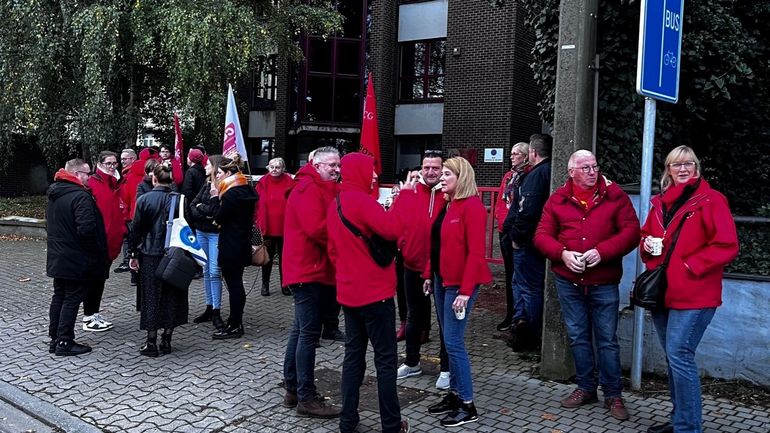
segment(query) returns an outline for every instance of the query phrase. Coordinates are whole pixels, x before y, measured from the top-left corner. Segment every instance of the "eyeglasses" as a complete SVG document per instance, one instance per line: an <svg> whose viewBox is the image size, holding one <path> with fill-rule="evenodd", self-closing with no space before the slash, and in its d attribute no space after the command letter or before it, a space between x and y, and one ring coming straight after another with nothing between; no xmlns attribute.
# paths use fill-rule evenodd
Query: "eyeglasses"
<svg viewBox="0 0 770 433"><path fill-rule="evenodd" d="M595 164L595 165L590 166L576 167L571 167L571 169L579 169L584 173L589 173L593 171L598 173L599 169L599 166Z"/></svg>
<svg viewBox="0 0 770 433"><path fill-rule="evenodd" d="M682 168L684 168L688 170L693 169L696 165L697 164L693 161L689 161L685 162L681 162L671 163L669 165L670 168L678 170Z"/></svg>
<svg viewBox="0 0 770 433"><path fill-rule="evenodd" d="M317 164L321 164L326 165L332 168L336 168L340 167L340 164L335 162L335 163L317 162Z"/></svg>
<svg viewBox="0 0 770 433"><path fill-rule="evenodd" d="M90 177L92 174L93 173L82 171L76 171L76 173L85 175Z"/></svg>
<svg viewBox="0 0 770 433"><path fill-rule="evenodd" d="M511 152L512 155L517 155L526 156L527 154L528 153L513 151L515 152Z"/></svg>
<svg viewBox="0 0 770 433"><path fill-rule="evenodd" d="M134 160L135 160L135 158L130 156L128 157L121 157L121 161Z"/></svg>
<svg viewBox="0 0 770 433"><path fill-rule="evenodd" d="M106 166L113 166L113 167L118 165L119 164L115 161L116 162L103 162L102 164Z"/></svg>
<svg viewBox="0 0 770 433"><path fill-rule="evenodd" d="M266 166L266 169L271 170L278 170L282 168L281 166L277 166L270 165Z"/></svg>

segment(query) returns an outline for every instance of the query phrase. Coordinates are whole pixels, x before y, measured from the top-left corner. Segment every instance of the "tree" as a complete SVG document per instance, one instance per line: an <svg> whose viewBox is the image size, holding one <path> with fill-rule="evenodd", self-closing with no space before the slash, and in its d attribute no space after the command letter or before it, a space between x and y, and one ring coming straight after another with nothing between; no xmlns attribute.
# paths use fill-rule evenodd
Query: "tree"
<svg viewBox="0 0 770 433"><path fill-rule="evenodd" d="M35 137L51 167L74 154L88 158L96 151L106 149L118 150L134 143L140 125L150 119L170 129L172 110L181 110L193 125L190 143L207 145L220 142L224 120L224 100L227 83L244 82L260 57L276 52L287 53L296 60L302 56L295 40L302 31L326 36L340 29L341 19L329 0L172 0L26 1L2 0L0 10L0 149L6 156L1 164L9 162L16 140Z"/></svg>

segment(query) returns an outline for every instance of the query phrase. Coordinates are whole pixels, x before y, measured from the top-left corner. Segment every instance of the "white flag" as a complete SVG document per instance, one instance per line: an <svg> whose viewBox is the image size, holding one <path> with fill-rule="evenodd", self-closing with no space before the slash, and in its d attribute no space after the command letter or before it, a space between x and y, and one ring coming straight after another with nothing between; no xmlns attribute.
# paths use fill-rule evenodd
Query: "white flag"
<svg viewBox="0 0 770 433"><path fill-rule="evenodd" d="M240 154L241 160L248 161L248 156L246 151L234 97L234 93L230 84L228 84L228 90L226 115L222 156L232 159L235 154Z"/></svg>

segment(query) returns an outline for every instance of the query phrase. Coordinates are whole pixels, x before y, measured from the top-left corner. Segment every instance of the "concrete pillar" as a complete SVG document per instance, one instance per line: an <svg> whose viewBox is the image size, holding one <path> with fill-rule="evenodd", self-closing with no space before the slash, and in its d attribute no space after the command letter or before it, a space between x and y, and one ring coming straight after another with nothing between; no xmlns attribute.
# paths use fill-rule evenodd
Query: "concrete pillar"
<svg viewBox="0 0 770 433"><path fill-rule="evenodd" d="M554 141L552 163L552 176L551 187L552 191L563 183L567 175L568 158L576 149L592 149L593 120L594 70L592 66L595 53L595 19L598 8L598 0L561 0L560 5L559 33L553 135ZM549 263L546 276L541 374L545 378L557 380L566 380L575 373L561 311Z"/></svg>

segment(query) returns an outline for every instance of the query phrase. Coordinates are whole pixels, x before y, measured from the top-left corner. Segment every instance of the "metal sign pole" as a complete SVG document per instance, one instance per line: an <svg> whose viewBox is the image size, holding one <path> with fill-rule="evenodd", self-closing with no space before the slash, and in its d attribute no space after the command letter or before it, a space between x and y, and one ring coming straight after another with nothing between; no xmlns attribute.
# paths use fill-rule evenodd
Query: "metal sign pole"
<svg viewBox="0 0 770 433"><path fill-rule="evenodd" d="M646 96L645 101L642 158L642 167L640 191L639 220L643 223L649 212L649 202L651 197L652 167L655 133L656 111L656 101ZM632 389L637 390L641 389L642 355L644 328L644 309L637 306L634 310L634 323L631 380ZM644 270L644 264L638 258L636 269L637 276Z"/></svg>

